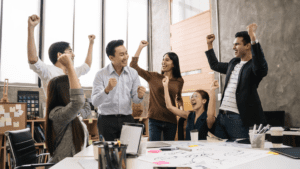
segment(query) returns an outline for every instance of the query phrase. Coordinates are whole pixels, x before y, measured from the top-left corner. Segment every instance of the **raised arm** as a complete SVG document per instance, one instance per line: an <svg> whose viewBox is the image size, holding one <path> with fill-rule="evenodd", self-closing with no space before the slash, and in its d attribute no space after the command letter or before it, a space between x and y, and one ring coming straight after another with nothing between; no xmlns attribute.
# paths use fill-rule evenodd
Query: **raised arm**
<svg viewBox="0 0 300 169"><path fill-rule="evenodd" d="M265 59L264 53L263 52L259 43L256 43L251 45L252 59L252 65L253 71L255 75L262 78L263 77L267 75L268 69L268 65ZM247 27L248 33L250 37L252 43L256 41L256 34L257 24L253 23L248 26Z"/></svg>
<svg viewBox="0 0 300 169"><path fill-rule="evenodd" d="M213 42L215 38L215 35L213 34L211 34L206 37L208 47L208 51L205 52L211 69L220 73L226 74L228 66L228 63L223 63L218 61L213 49Z"/></svg>
<svg viewBox="0 0 300 169"><path fill-rule="evenodd" d="M168 89L169 82L169 78L166 76L162 81L164 88L164 93L166 105L167 109L169 110L176 115L186 119L188 118L189 113L188 111L184 111L179 109L176 107L172 105L169 93L169 87Z"/></svg>
<svg viewBox="0 0 300 169"><path fill-rule="evenodd" d="M212 82L211 88L209 93L210 99L208 100L210 100L208 105L207 116L207 125L209 129L211 129L215 121L216 115L215 107L216 103L216 100L215 91L218 87L219 89L219 85L217 80L214 80L213 84Z"/></svg>
<svg viewBox="0 0 300 169"><path fill-rule="evenodd" d="M89 46L87 56L85 62L89 67L91 67L92 61L92 57L93 47L94 43L95 35L90 35L88 36L89 40Z"/></svg>
<svg viewBox="0 0 300 169"><path fill-rule="evenodd" d="M28 18L28 39L27 48L28 62L32 64L35 64L38 60L36 48L34 38L34 29L36 25L40 22L40 18L36 15L33 15Z"/></svg>
<svg viewBox="0 0 300 169"><path fill-rule="evenodd" d="M79 80L74 69L71 58L73 56L70 54L63 54L58 58L58 62L62 63L62 65L64 65L67 69L69 79L70 89L80 89L81 87L80 82L79 84Z"/></svg>
<svg viewBox="0 0 300 169"><path fill-rule="evenodd" d="M131 64L130 62L130 67L134 68L138 73L139 75L140 76L146 80L147 81L149 81L151 78L151 73L146 70L143 69L138 66L138 62L139 56L143 48L147 46L148 44L148 42L143 40L140 44L137 50L135 55L132 59Z"/></svg>

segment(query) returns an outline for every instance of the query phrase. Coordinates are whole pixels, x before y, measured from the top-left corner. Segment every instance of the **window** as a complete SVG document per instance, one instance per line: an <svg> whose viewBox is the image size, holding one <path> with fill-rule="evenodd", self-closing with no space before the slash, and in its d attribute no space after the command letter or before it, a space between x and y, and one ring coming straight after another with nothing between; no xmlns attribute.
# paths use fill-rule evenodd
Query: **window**
<svg viewBox="0 0 300 169"><path fill-rule="evenodd" d="M181 21L200 13L201 13L210 9L210 4L209 0L172 0L171 8L172 24L174 24Z"/></svg>
<svg viewBox="0 0 300 169"><path fill-rule="evenodd" d="M18 82L19 83L37 83L37 77L33 71L29 69L27 53L28 17L33 14L39 14L39 4L40 0L3 0L2 23L2 28L1 47L1 55L0 57L1 61L0 72L1 82L8 78L10 83ZM35 42L38 47L38 43L39 27L37 26L35 30Z"/></svg>

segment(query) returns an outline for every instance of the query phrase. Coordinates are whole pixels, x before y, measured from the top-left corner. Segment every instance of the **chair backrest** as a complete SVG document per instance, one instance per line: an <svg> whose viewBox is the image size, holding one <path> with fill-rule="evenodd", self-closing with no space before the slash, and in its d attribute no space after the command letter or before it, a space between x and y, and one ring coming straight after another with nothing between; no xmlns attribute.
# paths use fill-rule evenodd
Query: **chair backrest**
<svg viewBox="0 0 300 169"><path fill-rule="evenodd" d="M36 163L37 161L37 156L35 147L34 142L31 135L29 128L26 128L26 129L11 131L6 131L5 134L8 140L10 148L11 148L11 153L15 162L15 166L20 166L20 165Z"/></svg>
<svg viewBox="0 0 300 169"><path fill-rule="evenodd" d="M284 127L285 123L284 125L285 121L285 111L264 111L264 113L267 123L271 125L272 126L279 126Z"/></svg>

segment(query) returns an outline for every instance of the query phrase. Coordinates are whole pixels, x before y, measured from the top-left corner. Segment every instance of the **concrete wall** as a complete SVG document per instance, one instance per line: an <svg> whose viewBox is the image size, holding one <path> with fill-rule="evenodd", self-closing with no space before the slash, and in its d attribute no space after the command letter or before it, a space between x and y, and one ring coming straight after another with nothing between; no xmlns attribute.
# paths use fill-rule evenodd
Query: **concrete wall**
<svg viewBox="0 0 300 169"><path fill-rule="evenodd" d="M299 74L300 70L300 30L299 32L300 24L300 0L227 0L225 1L218 1L219 15L220 41L221 61L226 62L234 57L234 53L232 49L232 45L234 40L234 36L237 31L246 31L246 26L254 22L258 24L257 33L257 37L263 49L269 68L268 74L262 81L259 86L258 91L262 102L263 110L268 111L284 110L286 113L286 126L300 127L300 103L300 88L299 90L300 82ZM212 0L212 20L214 33L216 33L216 1ZM214 41L214 48L217 49L217 43ZM222 76L223 85L226 76Z"/></svg>
<svg viewBox="0 0 300 169"><path fill-rule="evenodd" d="M163 57L164 54L171 51L170 42L170 21L169 8L169 4L168 0L151 0L152 8L152 50L153 64L153 68L152 70L156 72L161 72L161 65Z"/></svg>

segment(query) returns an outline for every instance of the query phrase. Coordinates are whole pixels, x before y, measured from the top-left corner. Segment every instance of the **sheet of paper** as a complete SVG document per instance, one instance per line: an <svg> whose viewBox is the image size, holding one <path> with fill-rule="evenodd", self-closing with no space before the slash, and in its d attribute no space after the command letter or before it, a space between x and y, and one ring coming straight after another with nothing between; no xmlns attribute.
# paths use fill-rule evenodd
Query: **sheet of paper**
<svg viewBox="0 0 300 169"><path fill-rule="evenodd" d="M1 104L0 106L0 111L3 110L4 110L4 108Z"/></svg>
<svg viewBox="0 0 300 169"><path fill-rule="evenodd" d="M0 122L5 123L6 119L7 118L1 117Z"/></svg>
<svg viewBox="0 0 300 169"><path fill-rule="evenodd" d="M4 110L0 110L0 114L4 114L6 112Z"/></svg>
<svg viewBox="0 0 300 169"><path fill-rule="evenodd" d="M17 110L21 109L21 104L17 104L16 107Z"/></svg>
<svg viewBox="0 0 300 169"><path fill-rule="evenodd" d="M10 112L15 112L16 110L16 108L14 107L10 107Z"/></svg>
<svg viewBox="0 0 300 169"><path fill-rule="evenodd" d="M13 122L13 127L19 127L19 121L15 122Z"/></svg>
<svg viewBox="0 0 300 169"><path fill-rule="evenodd" d="M19 112L14 112L14 117L20 117Z"/></svg>
<svg viewBox="0 0 300 169"><path fill-rule="evenodd" d="M19 116L23 116L22 115L24 111L22 110L17 111L19 112Z"/></svg>
<svg viewBox="0 0 300 169"><path fill-rule="evenodd" d="M4 118L10 118L10 113L5 113L4 116Z"/></svg>
<svg viewBox="0 0 300 169"><path fill-rule="evenodd" d="M85 169L98 168L98 161L97 161L94 159L81 159L83 160L79 160L78 163Z"/></svg>
<svg viewBox="0 0 300 169"><path fill-rule="evenodd" d="M5 123L4 122L0 122L0 127L5 127Z"/></svg>
<svg viewBox="0 0 300 169"><path fill-rule="evenodd" d="M10 118L6 118L6 126L11 126L12 124L12 119Z"/></svg>

